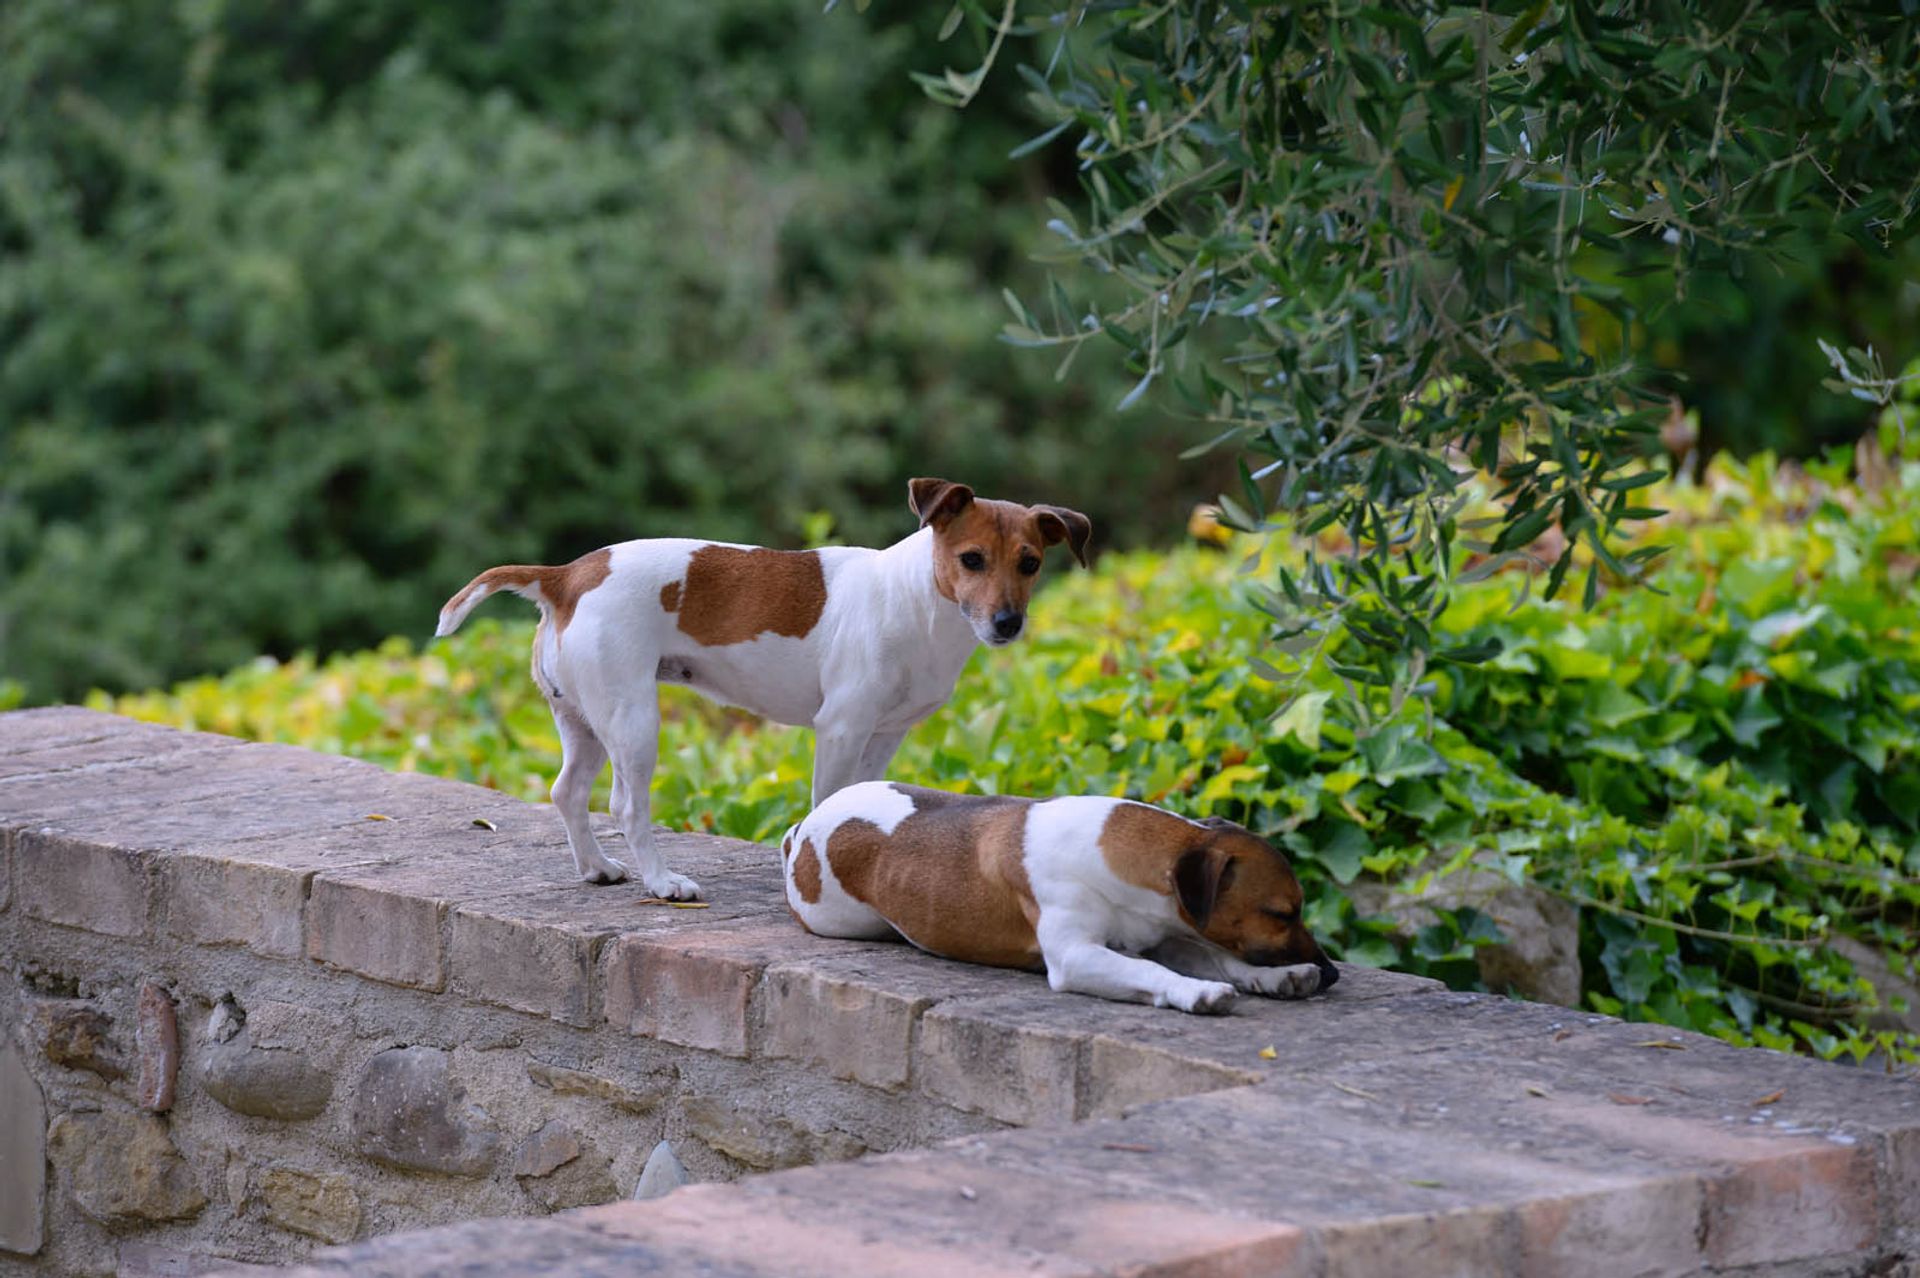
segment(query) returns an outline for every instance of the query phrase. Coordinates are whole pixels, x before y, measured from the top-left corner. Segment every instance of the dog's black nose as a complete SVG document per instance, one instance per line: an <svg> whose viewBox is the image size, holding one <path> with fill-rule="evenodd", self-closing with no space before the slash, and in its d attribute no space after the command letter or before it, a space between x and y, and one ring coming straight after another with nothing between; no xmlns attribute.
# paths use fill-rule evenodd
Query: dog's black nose
<svg viewBox="0 0 1920 1278"><path fill-rule="evenodd" d="M1021 613L1009 609L996 612L992 619L994 632L997 637L1004 640L1011 640L1019 634L1023 625L1024 618Z"/></svg>
<svg viewBox="0 0 1920 1278"><path fill-rule="evenodd" d="M1317 965L1320 975L1317 992L1325 992L1338 982L1340 975L1338 967L1324 956L1317 961Z"/></svg>

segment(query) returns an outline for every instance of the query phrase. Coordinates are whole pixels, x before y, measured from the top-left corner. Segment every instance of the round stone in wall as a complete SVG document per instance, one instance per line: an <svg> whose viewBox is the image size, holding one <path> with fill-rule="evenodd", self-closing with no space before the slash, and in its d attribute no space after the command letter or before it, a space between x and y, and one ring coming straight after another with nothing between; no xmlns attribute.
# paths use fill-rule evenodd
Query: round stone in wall
<svg viewBox="0 0 1920 1278"><path fill-rule="evenodd" d="M190 1167L173 1143L163 1119L129 1110L110 1110L61 1114L54 1120L49 1141L54 1163L62 1168L74 1202L89 1216L108 1225L190 1219L207 1203Z"/></svg>
<svg viewBox="0 0 1920 1278"><path fill-rule="evenodd" d="M313 1065L304 1054L294 1051L250 1047L244 1035L209 1048L201 1070L201 1087L224 1107L246 1115L288 1121L304 1120L319 1114L331 1099L333 1084L330 1076Z"/></svg>
<svg viewBox="0 0 1920 1278"><path fill-rule="evenodd" d="M367 1157L400 1169L472 1177L488 1176L498 1159L502 1138L484 1110L467 1102L465 1090L451 1078L448 1053L434 1048L410 1047L383 1051L370 1060L356 1083L351 1125L357 1150Z"/></svg>

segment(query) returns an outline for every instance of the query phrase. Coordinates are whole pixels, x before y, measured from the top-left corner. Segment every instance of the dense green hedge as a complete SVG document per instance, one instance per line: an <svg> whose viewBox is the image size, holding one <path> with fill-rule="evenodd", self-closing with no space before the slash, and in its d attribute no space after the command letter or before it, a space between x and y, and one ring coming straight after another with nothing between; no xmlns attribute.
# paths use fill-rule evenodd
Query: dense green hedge
<svg viewBox="0 0 1920 1278"><path fill-rule="evenodd" d="M393 633L424 634L437 603L477 570L502 561L562 561L612 540L671 532L794 545L810 513L830 509L856 541L898 526L908 475L951 474L985 490L1087 507L1108 545L1174 526L1205 478L1167 466L1180 444L1151 410L1110 416L1127 383L1098 353L1067 381L997 342L1001 285L1021 281L1050 185L1044 162L1006 159L1027 131L1005 99L963 118L925 101L906 72L938 60L937 14L823 18L811 0L638 0L271 7L19 0L0 7L0 667L36 700L151 684L273 652L361 646Z"/></svg>
<svg viewBox="0 0 1920 1278"><path fill-rule="evenodd" d="M1911 974L1920 894L1920 637L1911 599L1920 556L1920 465L1872 493L1766 461L1713 466L1702 483L1653 490L1675 512L1649 535L1672 549L1651 589L1603 594L1593 612L1524 595L1525 576L1509 569L1459 587L1444 626L1452 640L1503 646L1490 663L1436 674L1430 703L1378 706L1359 732L1320 652L1276 660L1313 663L1304 685L1271 682L1261 616L1239 597L1261 579L1242 550L1117 554L1052 581L1035 605L1032 637L1006 651L980 653L951 704L907 741L893 774L935 785L1024 794L1114 793L1242 819L1289 848L1311 890L1310 922L1348 958L1473 981L1472 948L1493 935L1486 919L1459 910L1408 940L1356 912L1341 888L1365 876L1414 885L1470 859L1582 903L1587 999L1595 1008L1704 1030L1735 1041L1864 1054L1881 1045L1912 1059L1920 1043L1867 1030L1874 993L1826 940L1849 936ZM260 663L166 692L96 703L152 719L341 751L542 797L557 760L557 739L524 669L529 625L511 606L421 654L405 641L329 662ZM671 824L768 840L805 806L812 742L670 689L655 814Z"/></svg>

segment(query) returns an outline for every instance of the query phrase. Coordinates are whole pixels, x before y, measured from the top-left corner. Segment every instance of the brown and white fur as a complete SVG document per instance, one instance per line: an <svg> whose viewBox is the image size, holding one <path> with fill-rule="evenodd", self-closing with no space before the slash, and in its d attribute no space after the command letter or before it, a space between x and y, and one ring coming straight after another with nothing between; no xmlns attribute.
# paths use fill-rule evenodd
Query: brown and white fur
<svg viewBox="0 0 1920 1278"><path fill-rule="evenodd" d="M907 731L944 705L976 644L1004 645L1019 636L1045 548L1064 541L1083 565L1092 526L1084 515L1068 509L979 499L964 485L923 477L908 486L920 530L886 549L843 547L788 551L684 539L636 540L601 549L563 566L502 565L480 574L442 607L436 635L450 635L481 600L496 590L513 591L541 606L532 660L534 679L549 701L561 739L564 760L551 788L580 877L595 884L627 879L631 867L605 855L587 822L591 786L610 757L614 768L612 806L633 866L650 894L669 899L693 899L696 883L669 870L655 847L650 820L650 788L657 757L659 683L681 684L778 722L815 728L816 748L812 795L816 804L849 783L881 778Z"/></svg>
<svg viewBox="0 0 1920 1278"><path fill-rule="evenodd" d="M789 832L782 843L787 901L800 924L818 935L859 939L904 939L938 956L997 966L1045 969L1052 989L1196 1012L1226 1011L1237 992L1298 998L1331 987L1340 975L1301 921L1302 891L1283 854L1232 821L1193 821L1145 804L1104 797L1023 798L956 794L875 780L837 791Z"/></svg>

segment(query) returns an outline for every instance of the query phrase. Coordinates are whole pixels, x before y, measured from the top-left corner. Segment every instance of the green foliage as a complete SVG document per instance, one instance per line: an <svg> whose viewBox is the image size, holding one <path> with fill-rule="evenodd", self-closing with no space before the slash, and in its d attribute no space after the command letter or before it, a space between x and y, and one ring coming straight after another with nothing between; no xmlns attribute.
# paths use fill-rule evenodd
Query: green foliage
<svg viewBox="0 0 1920 1278"><path fill-rule="evenodd" d="M907 740L893 775L947 788L1023 794L1110 793L1242 820L1289 850L1309 890L1309 923L1346 958L1474 982L1473 949L1499 935L1492 919L1459 909L1410 937L1356 911L1341 887L1378 878L1412 889L1473 863L1582 903L1587 999L1596 1009L1703 1030L1737 1042L1914 1060L1920 1044L1868 1026L1876 995L1833 941L1866 946L1897 971L1913 972L1920 899L1920 642L1910 600L1920 560L1920 462L1911 461L1878 493L1840 487L1841 460L1805 472L1763 461L1712 466L1700 485L1668 484L1652 496L1675 511L1648 535L1671 551L1649 589L1603 593L1590 611L1524 594L1521 564L1460 585L1436 632L1446 646L1501 645L1490 661L1442 673L1430 701L1345 698L1338 678L1316 663L1303 686L1259 659L1268 627L1243 598L1277 564L1259 551L1109 554L1092 573L1070 573L1046 587L1022 645L980 654L951 703ZM403 639L355 657L258 664L158 693L96 703L146 718L335 750L542 797L558 759L557 737L524 668L529 624L487 621L421 654ZM668 688L655 817L673 825L763 840L775 838L806 806L811 734L768 727Z"/></svg>
<svg viewBox="0 0 1920 1278"><path fill-rule="evenodd" d="M613 540L672 532L792 545L808 511L834 510L854 542L896 527L909 475L950 473L990 492L1085 505L1109 545L1169 524L1188 504L1150 441L1164 428L1153 420L1093 425L1122 384L1116 361L1067 386L996 343L997 290L1036 229L1042 162L1009 168L1004 153L1023 135L998 94L965 123L924 101L905 74L930 45L937 14L880 24L822 18L809 0L547 0L503 6L452 0L289 6L17 0L0 8L0 668L36 700L153 683L271 653L365 645L391 633L424 633L437 604L478 570L503 561L561 562Z"/></svg>
<svg viewBox="0 0 1920 1278"><path fill-rule="evenodd" d="M1635 580L1655 547L1614 554L1609 544L1650 513L1638 495L1660 411L1637 337L1651 308L1682 307L1692 280L1776 268L1837 240L1877 253L1907 238L1920 188L1920 31L1913 8L1851 1L1784 7L1543 1L1474 7L1430 0L1354 5L1227 2L1202 6L963 0L954 10L995 39L978 70L925 82L937 101L970 99L1012 25L1039 34L1034 60L1018 69L1053 137L1069 141L1085 175L1084 209L1055 205L1059 262L1125 286L1116 300L1074 299L1059 285L1037 306L1015 301L1010 342L1072 350L1098 338L1119 343L1139 380L1122 407L1164 379L1211 436L1243 454L1240 484L1220 501L1233 524L1252 528L1285 511L1302 530L1343 529L1341 548L1279 578L1301 633L1337 626L1350 638L1339 673L1355 684L1415 690L1435 662L1472 662L1483 653L1438 644L1454 545L1477 536L1493 554L1528 546L1550 527L1561 533L1549 597L1565 584L1583 546L1587 599L1607 580ZM1477 531L1459 522L1471 472L1498 475L1497 507Z"/></svg>

